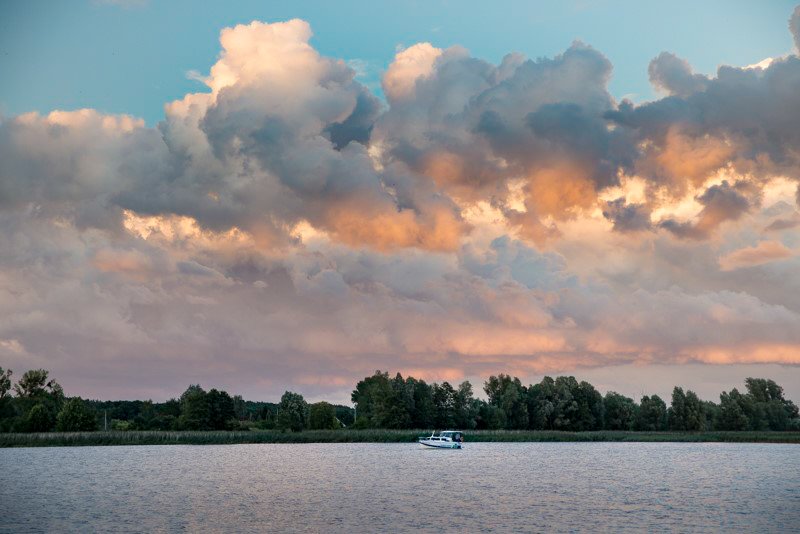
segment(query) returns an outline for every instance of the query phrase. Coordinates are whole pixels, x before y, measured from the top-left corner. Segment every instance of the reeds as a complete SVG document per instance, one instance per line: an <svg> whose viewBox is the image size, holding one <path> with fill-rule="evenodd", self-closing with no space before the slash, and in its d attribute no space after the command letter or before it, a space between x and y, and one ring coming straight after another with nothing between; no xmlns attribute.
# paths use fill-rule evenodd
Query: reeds
<svg viewBox="0 0 800 534"><path fill-rule="evenodd" d="M276 443L414 443L420 435L430 435L430 430L387 430L383 429L355 430L341 429L337 430L312 430L300 432L285 432L274 430L228 431L130 431L50 433L12 433L0 434L0 447L85 446L130 445L195 445L218 444ZM467 443L472 442L749 442L772 443L800 443L800 432L773 432L769 431L749 432L726 432L720 431L698 432L642 432L608 431L584 432L485 430L466 432Z"/></svg>

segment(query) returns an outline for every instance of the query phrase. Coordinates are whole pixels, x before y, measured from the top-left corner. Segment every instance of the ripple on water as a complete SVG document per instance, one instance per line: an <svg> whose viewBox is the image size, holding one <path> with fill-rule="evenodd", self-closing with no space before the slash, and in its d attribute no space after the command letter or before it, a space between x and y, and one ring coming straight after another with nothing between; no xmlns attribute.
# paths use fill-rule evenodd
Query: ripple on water
<svg viewBox="0 0 800 534"><path fill-rule="evenodd" d="M473 443L462 451L426 451L413 444L268 444L260 445L107 447L0 449L0 531L225 531L260 532L429 531L459 529L471 532L636 530L800 532L800 445L760 444L611 443Z"/></svg>

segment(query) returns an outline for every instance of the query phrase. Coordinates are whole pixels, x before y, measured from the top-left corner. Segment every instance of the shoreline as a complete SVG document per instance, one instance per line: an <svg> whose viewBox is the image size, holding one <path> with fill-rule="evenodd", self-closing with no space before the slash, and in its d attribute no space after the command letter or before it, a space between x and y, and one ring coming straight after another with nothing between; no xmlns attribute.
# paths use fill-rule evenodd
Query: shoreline
<svg viewBox="0 0 800 534"><path fill-rule="evenodd" d="M233 444L283 443L415 443L419 436L430 434L430 430L350 430L343 429L294 432L285 432L269 430L235 431L115 431L34 433L30 434L12 433L0 434L0 448L32 447L156 445L210 445ZM719 443L769 443L800 444L800 431L733 431L677 432L597 431L587 432L488 430L466 432L466 442L635 442L652 443L656 442Z"/></svg>

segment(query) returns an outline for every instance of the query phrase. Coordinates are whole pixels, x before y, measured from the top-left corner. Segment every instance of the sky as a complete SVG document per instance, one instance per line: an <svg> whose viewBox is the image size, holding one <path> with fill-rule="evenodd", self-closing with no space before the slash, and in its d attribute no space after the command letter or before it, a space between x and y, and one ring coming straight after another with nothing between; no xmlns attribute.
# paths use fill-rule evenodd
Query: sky
<svg viewBox="0 0 800 534"><path fill-rule="evenodd" d="M193 382L261 400L275 400L287 388L317 399L346 402L356 380L379 369L436 381L481 381L503 371L533 383L545 375L572 374L607 391L668 396L674 384L689 387L710 400L754 375L776 379L796 401L800 396L800 11L792 2L673 2L666 5L625 1L525 2L408 2L392 6L374 2L238 2L232 5L120 0L0 3L0 366L16 371L46 367L69 393L94 398L170 398Z"/></svg>

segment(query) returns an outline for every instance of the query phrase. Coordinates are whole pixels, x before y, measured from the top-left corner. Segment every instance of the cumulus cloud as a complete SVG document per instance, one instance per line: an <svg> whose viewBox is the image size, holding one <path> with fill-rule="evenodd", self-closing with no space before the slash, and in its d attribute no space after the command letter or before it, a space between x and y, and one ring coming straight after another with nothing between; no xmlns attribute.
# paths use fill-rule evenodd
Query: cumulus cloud
<svg viewBox="0 0 800 534"><path fill-rule="evenodd" d="M710 79L701 74L693 73L691 67L687 61L669 52L662 52L659 56L652 60L648 68L649 77L652 84L671 95L684 96L705 90Z"/></svg>
<svg viewBox="0 0 800 534"><path fill-rule="evenodd" d="M579 41L554 58L528 59L513 52L494 65L460 47L438 48L423 42L399 51L383 77L384 103L362 84L347 62L323 56L310 45L311 27L301 20L270 24L255 22L222 30L221 53L203 81L207 89L166 104L164 120L152 129L136 118L83 110L0 118L0 249L0 352L7 367L44 366L85 394L113 382L117 392L141 379L159 399L185 382L202 382L278 395L289 384L328 392L380 367L453 380L501 371L524 375L627 363L800 363L800 308L794 185L800 178L800 59L791 55L758 69L721 67L714 77L694 74L687 61L665 52L650 63L650 80L669 95L641 105L616 101L607 88L613 66L602 53ZM797 36L797 10L790 24Z"/></svg>

